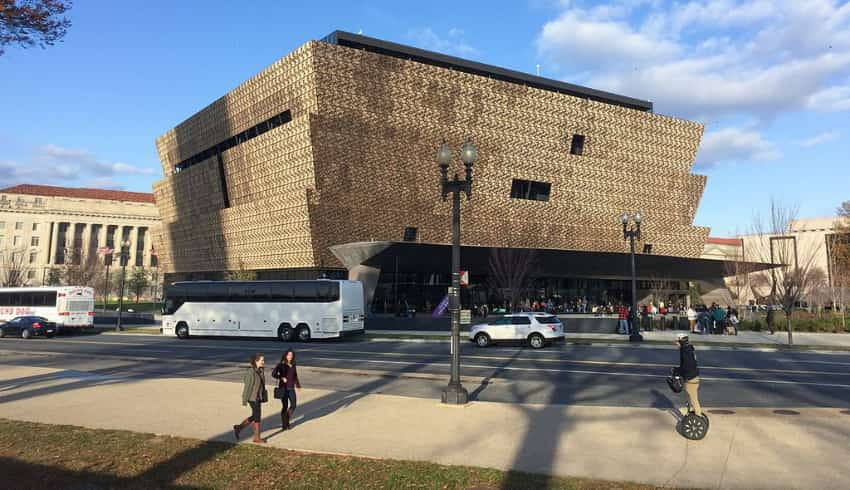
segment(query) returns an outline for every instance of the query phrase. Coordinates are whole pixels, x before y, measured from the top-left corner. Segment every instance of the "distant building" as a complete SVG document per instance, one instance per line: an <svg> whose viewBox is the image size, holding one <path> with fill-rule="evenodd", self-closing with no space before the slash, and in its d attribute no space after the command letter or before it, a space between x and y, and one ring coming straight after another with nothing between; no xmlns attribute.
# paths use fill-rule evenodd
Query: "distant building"
<svg viewBox="0 0 850 490"><path fill-rule="evenodd" d="M759 262L780 264L782 260L779 256L779 241L789 240L790 244L784 249L788 251L789 266L796 261L802 266L808 265L810 269L819 269L826 277L825 286L834 287L832 245L836 240L849 239L839 235L834 228L838 218L834 217L799 219L791 221L787 232L779 234L749 234L734 238L707 237L701 258L727 261L725 268L726 283L730 290L735 289L735 262ZM748 285L742 289L742 303L756 299L751 286L754 286L758 295L764 296L770 292L768 285ZM737 270L742 277L746 280L746 275ZM771 248L776 252L772 257Z"/></svg>
<svg viewBox="0 0 850 490"><path fill-rule="evenodd" d="M41 285L45 282L50 268L59 267L93 254L101 247L119 249L122 241L129 240L131 244L129 266L157 267L158 263L153 244L153 235L161 224L152 194L98 189L73 188L26 184L0 189L0 254L23 254L26 285Z"/></svg>

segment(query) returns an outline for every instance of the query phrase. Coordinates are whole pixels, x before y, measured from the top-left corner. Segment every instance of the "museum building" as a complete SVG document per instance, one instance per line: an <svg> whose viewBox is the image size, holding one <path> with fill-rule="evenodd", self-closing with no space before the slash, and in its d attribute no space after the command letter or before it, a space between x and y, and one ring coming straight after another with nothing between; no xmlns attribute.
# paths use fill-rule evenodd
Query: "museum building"
<svg viewBox="0 0 850 490"><path fill-rule="evenodd" d="M643 213L636 268L641 298L649 291L649 281L663 281L671 300L684 299L690 282L723 277L723 261L701 259L709 229L692 225L707 179L690 171L704 130L702 124L653 113L653 103L336 30L324 39L307 42L159 137L156 144L165 177L153 186L162 225L153 238L167 281L222 278L227 271L254 271L259 279L347 277L363 281L374 312L390 310L403 301L420 310L440 301L450 283L451 202L442 199L436 151L445 140L456 150L470 136L478 150L470 199L462 199L462 269L471 271L467 302L499 302L505 287L493 271L518 254L525 257L525 272L534 285L526 295L559 298L587 297L591 302L630 301L629 243L624 240L620 217L624 211ZM463 173L463 165L456 157L448 174ZM505 252L533 250L532 256Z"/></svg>

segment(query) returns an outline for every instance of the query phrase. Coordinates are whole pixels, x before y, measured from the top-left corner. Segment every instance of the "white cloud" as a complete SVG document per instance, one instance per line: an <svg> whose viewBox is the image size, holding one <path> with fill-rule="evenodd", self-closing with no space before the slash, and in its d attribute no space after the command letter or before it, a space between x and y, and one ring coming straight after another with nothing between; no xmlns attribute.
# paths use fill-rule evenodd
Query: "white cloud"
<svg viewBox="0 0 850 490"><path fill-rule="evenodd" d="M464 57L471 57L476 56L480 53L477 49L466 43L463 39L464 31L457 28L451 28L448 32L448 39L442 38L429 27L418 29L412 29L408 31L407 36L415 45L421 48L445 54L449 54Z"/></svg>
<svg viewBox="0 0 850 490"><path fill-rule="evenodd" d="M806 101L806 106L811 109L825 112L846 111L850 111L850 84L843 86L833 86L818 91L809 96Z"/></svg>
<svg viewBox="0 0 850 490"><path fill-rule="evenodd" d="M679 47L674 43L651 37L632 30L628 24L617 21L588 20L578 11L567 11L557 19L544 25L537 45L545 52L555 52L564 58L556 62L582 66L587 65L602 67L632 66L636 64L670 59L679 52Z"/></svg>
<svg viewBox="0 0 850 490"><path fill-rule="evenodd" d="M78 185L82 182L85 186L118 189L123 188L115 179L126 176L146 176L155 174L155 169L136 166L123 162L114 162L100 159L87 150L66 148L51 144L35 148L30 157L16 160L0 160L0 186L7 187L23 183L57 185Z"/></svg>
<svg viewBox="0 0 850 490"><path fill-rule="evenodd" d="M759 119L769 119L784 112L803 109L850 110L850 85L832 87L836 80L850 76L850 3L839 4L833 0L712 0L681 2L642 2L638 0L614 2L605 9L570 4L553 20L544 24L537 38L538 51L555 67L565 67L569 73L563 78L631 96L653 100L657 111L681 117L753 116Z"/></svg>
<svg viewBox="0 0 850 490"><path fill-rule="evenodd" d="M150 175L154 173L154 169L134 166L126 163L101 160L87 150L63 148L52 144L47 144L38 149L36 159L45 160L51 163L77 168L80 172L93 173L100 175Z"/></svg>
<svg viewBox="0 0 850 490"><path fill-rule="evenodd" d="M803 147L812 147L839 139L840 133L836 131L828 131L816 135L810 138L803 140L797 142L797 144Z"/></svg>
<svg viewBox="0 0 850 490"><path fill-rule="evenodd" d="M770 142L765 140L758 132L744 128L725 128L716 131L707 133L703 138L696 159L695 168L707 169L723 163L731 163L753 161L766 161L778 159L781 155L777 148Z"/></svg>
<svg viewBox="0 0 850 490"><path fill-rule="evenodd" d="M88 180L84 185L85 187L106 189L119 190L124 190L124 187L115 181L113 177L103 176L105 177L98 177Z"/></svg>

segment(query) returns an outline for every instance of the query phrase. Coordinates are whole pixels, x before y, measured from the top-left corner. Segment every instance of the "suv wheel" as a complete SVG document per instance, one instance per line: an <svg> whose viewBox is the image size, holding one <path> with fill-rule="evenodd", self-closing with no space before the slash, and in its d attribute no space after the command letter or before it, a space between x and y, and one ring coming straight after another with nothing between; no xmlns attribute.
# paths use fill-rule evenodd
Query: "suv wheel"
<svg viewBox="0 0 850 490"><path fill-rule="evenodd" d="M24 339L28 339L31 337L31 333L28 328L23 328L21 331L21 338Z"/></svg>
<svg viewBox="0 0 850 490"><path fill-rule="evenodd" d="M0 338L4 338L5 336L5 332L3 328L1 326L0 329Z"/></svg>
<svg viewBox="0 0 850 490"><path fill-rule="evenodd" d="M482 332L477 334L474 339L477 346L481 348L489 347L491 341L489 336L485 333Z"/></svg>
<svg viewBox="0 0 850 490"><path fill-rule="evenodd" d="M181 322L176 327L176 333L177 337L181 339L185 339L189 338L189 329L187 325L185 323Z"/></svg>
<svg viewBox="0 0 850 490"><path fill-rule="evenodd" d="M529 336L529 342L530 346L534 349L539 349L545 347L545 339L540 333L534 333Z"/></svg>

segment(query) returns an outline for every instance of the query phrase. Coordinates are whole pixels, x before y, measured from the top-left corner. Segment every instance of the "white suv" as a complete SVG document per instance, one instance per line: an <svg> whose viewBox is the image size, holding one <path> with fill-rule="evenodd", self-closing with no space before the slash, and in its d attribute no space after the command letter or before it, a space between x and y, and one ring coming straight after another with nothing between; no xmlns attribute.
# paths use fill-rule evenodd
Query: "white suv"
<svg viewBox="0 0 850 490"><path fill-rule="evenodd" d="M564 328L558 317L545 313L518 313L506 315L490 323L474 325L469 332L469 340L475 342L478 347L486 347L497 341L513 341L526 340L532 348L538 349L543 347L548 343L565 340Z"/></svg>

